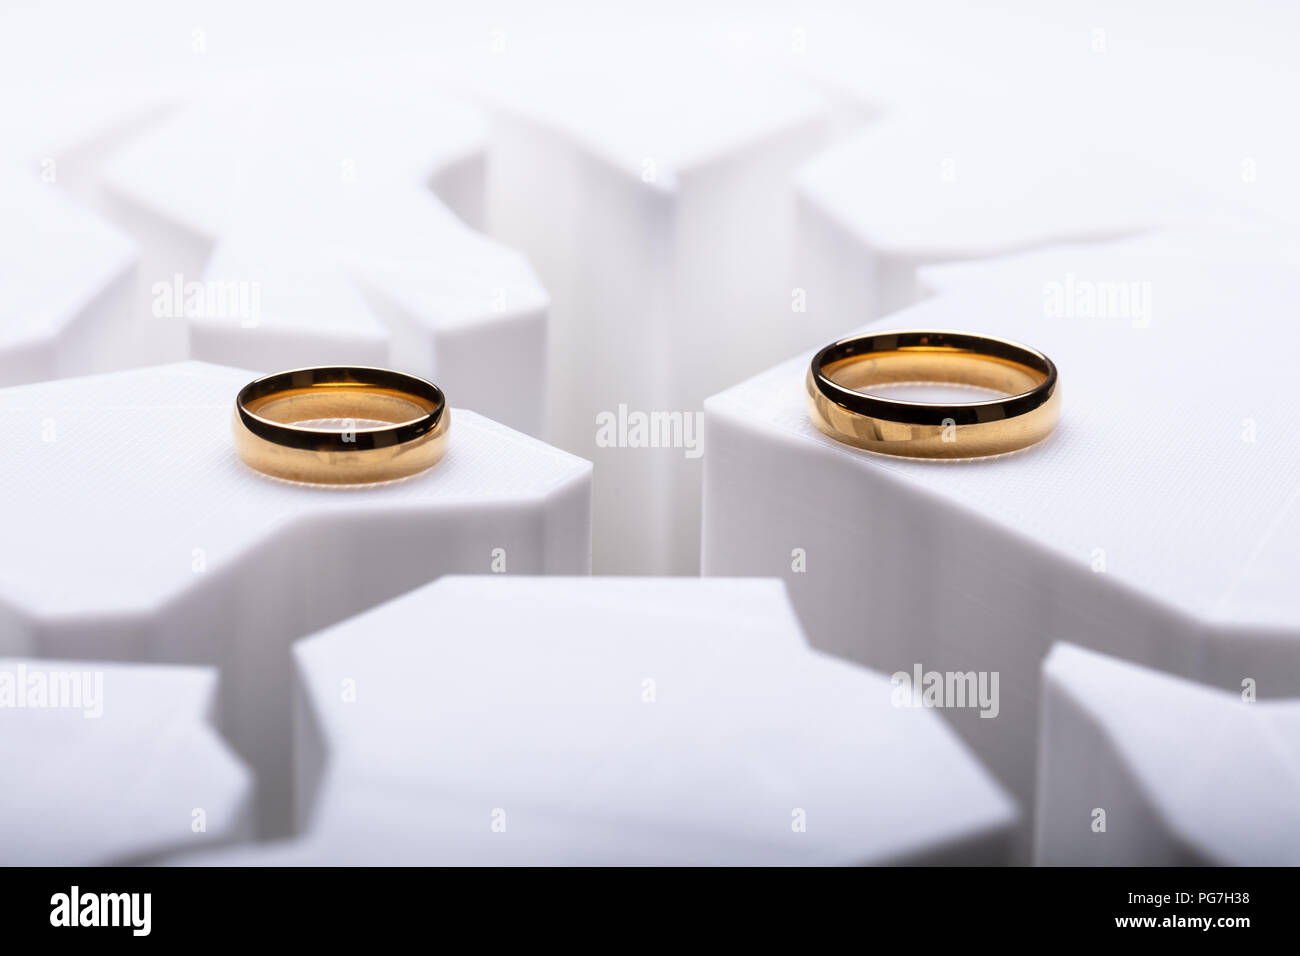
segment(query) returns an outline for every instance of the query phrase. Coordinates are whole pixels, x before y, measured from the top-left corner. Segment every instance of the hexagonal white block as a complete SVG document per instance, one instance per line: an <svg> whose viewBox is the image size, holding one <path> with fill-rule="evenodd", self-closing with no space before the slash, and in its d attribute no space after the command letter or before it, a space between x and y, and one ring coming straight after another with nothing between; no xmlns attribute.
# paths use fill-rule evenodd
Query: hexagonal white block
<svg viewBox="0 0 1300 956"><path fill-rule="evenodd" d="M1232 693L1206 687L1071 645L1056 645L1043 664L1043 721L1038 769L1035 861L1045 865L1296 865L1300 859L1300 701L1272 702L1247 701L1245 689ZM1270 686L1272 674L1260 673L1251 678L1260 687Z"/></svg>
<svg viewBox="0 0 1300 956"><path fill-rule="evenodd" d="M512 51L488 91L498 110L489 173L489 220L492 234L527 252L552 295L548 439L597 463L595 563L597 570L622 573L694 573L698 567L699 458L684 452L699 436L682 428L682 416L694 422L705 396L787 354L803 326L787 276L793 204L789 180L793 169L819 147L830 126L830 110L805 85L772 69L734 62L724 55L684 56L667 71L657 57L593 40L561 54L548 46L544 59ZM638 437L635 424L602 436L599 416L676 414L660 439Z"/></svg>
<svg viewBox="0 0 1300 956"><path fill-rule="evenodd" d="M290 678L288 646L294 639L448 572L586 573L590 564L590 464L463 409L453 409L449 451L434 469L408 480L375 486L322 488L275 481L244 467L231 448L230 421L235 393L253 373L197 362L0 390L0 436L9 456L0 481L0 518L13 540L24 544L0 553L0 654L215 664L222 670L222 728L259 775L263 826L273 832L288 825Z"/></svg>
<svg viewBox="0 0 1300 956"><path fill-rule="evenodd" d="M677 579L448 578L330 629L295 648L300 693L297 730L300 814L311 825L305 837L272 850L190 857L184 863L635 864L989 862L1003 859L1016 808L935 714L892 706L889 679L809 650L778 582Z"/></svg>
<svg viewBox="0 0 1300 956"><path fill-rule="evenodd" d="M124 235L78 206L55 182L44 182L24 172L9 170L0 175L0 281L0 386L91 372L109 367L123 360L119 340L124 326L129 290L136 261L136 249Z"/></svg>
<svg viewBox="0 0 1300 956"><path fill-rule="evenodd" d="M430 377L444 387L453 402L536 435L542 430L546 297L525 259L473 230L483 219L484 122L478 113L412 92L376 96L368 88L351 86L276 88L255 95L209 97L186 107L118 150L103 172L108 210L141 244L143 255L134 305L142 315L135 348L153 361L192 357L266 371L317 364L385 365Z"/></svg>
<svg viewBox="0 0 1300 956"><path fill-rule="evenodd" d="M1002 708L997 720L978 720L968 711L950 713L962 734L1022 799L1032 790L1039 663L1053 641L1065 640L1220 687L1236 688L1244 675L1268 674L1267 696L1300 693L1300 607L1291 582L1300 566L1300 446L1294 441L1300 422L1292 391L1295 327L1286 305L1300 297L1300 274L1296 270L1109 253L1048 273L1035 269L1019 281L964 286L883 320L875 327L973 330L1020 340L1043 350L1059 367L1063 400L1060 426L1044 443L1009 456L961 461L906 460L860 451L818 433L804 410L808 352L714 397L707 404L709 451L706 457L703 561L705 574L782 576L813 644L891 673L919 664L939 670L1000 672Z"/></svg>
<svg viewBox="0 0 1300 956"><path fill-rule="evenodd" d="M999 114L958 116L941 111L887 118L819 155L799 172L795 283L807 290L808 317L819 328L848 331L865 321L914 303L918 297L915 270L928 263L987 257L1044 245L1119 237L1178 223L1199 221L1218 211L1205 190L1179 180L1175 174L1105 137L1080 141L1077 131Z"/></svg>
<svg viewBox="0 0 1300 956"><path fill-rule="evenodd" d="M6 769L5 785L0 788L0 865L77 866L139 862L163 853L248 839L255 830L254 781L249 771L222 740L213 725L218 704L217 675L210 669L109 665L98 662L0 658L0 761Z"/></svg>

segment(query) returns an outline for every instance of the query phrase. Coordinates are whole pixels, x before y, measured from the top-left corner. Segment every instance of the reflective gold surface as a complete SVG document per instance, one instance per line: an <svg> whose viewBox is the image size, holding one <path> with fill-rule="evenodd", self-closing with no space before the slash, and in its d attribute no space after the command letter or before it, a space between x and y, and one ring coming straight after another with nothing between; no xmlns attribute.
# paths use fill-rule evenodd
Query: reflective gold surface
<svg viewBox="0 0 1300 956"><path fill-rule="evenodd" d="M259 471L286 480L320 484L355 484L388 481L418 473L434 465L445 454L450 417L442 391L426 380L388 370L360 367L325 367L294 370L260 378L242 389L237 398L232 425L235 449L242 461Z"/></svg>
<svg viewBox="0 0 1300 956"><path fill-rule="evenodd" d="M810 417L819 430L835 439L864 449L899 456L929 458L968 458L1001 454L1034 444L1048 435L1058 422L1060 402L1056 367L1040 352L1006 340L966 333L931 330L907 330L876 333L833 342L815 356L806 378ZM1003 392L1005 397L962 403L925 403L904 401L871 394L872 386L919 382L967 385Z"/></svg>

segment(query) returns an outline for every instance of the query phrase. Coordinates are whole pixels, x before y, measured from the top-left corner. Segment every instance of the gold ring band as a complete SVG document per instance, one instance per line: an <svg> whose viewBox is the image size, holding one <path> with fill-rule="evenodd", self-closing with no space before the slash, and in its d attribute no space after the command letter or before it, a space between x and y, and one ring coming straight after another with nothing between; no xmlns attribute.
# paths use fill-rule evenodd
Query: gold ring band
<svg viewBox="0 0 1300 956"><path fill-rule="evenodd" d="M864 449L899 456L927 458L964 458L997 455L1032 445L1050 434L1059 419L1059 392L1056 366L1044 354L1022 345L993 337L953 331L913 330L880 332L843 339L825 347L813 358L806 380L810 417L818 429L832 438ZM974 386L1003 392L1006 397L966 403L923 403L890 399L867 392L873 385L936 382Z"/></svg>
<svg viewBox="0 0 1300 956"><path fill-rule="evenodd" d="M277 478L317 484L355 484L387 481L415 474L432 466L445 454L450 418L443 391L425 379L385 369L361 367L317 367L282 372L260 378L246 385L237 396L232 423L236 453L250 467Z"/></svg>

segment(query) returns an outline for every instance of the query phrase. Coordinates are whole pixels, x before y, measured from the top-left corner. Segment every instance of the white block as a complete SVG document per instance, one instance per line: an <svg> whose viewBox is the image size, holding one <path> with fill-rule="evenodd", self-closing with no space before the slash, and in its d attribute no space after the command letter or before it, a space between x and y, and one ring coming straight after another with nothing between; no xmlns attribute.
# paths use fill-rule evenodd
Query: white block
<svg viewBox="0 0 1300 956"><path fill-rule="evenodd" d="M1043 664L1043 722L1038 771L1035 862L1045 865L1176 865L1223 866L1298 865L1300 858L1300 701L1272 702L1246 701L1242 687L1235 693L1206 687L1071 645L1056 645ZM1263 687L1273 684L1269 673L1244 674Z"/></svg>
<svg viewBox="0 0 1300 956"><path fill-rule="evenodd" d="M806 331L788 279L793 203L789 179L795 167L819 147L831 124L829 107L802 84L774 69L739 63L715 51L709 58L684 55L666 71L653 45L611 46L594 38L572 50L547 47L544 59L512 50L488 91L497 108L489 176L489 220L492 234L527 253L552 294L548 438L597 464L595 566L602 571L625 573L694 573L698 568L699 458L685 455L680 416L698 417L705 396L785 355ZM598 415L618 415L621 405L631 414L677 413L677 447L607 447L598 436Z"/></svg>
<svg viewBox="0 0 1300 956"><path fill-rule="evenodd" d="M110 367L120 358L117 341L124 327L129 290L136 261L136 249L123 234L78 206L56 183L45 182L26 173L7 169L0 180L0 308L0 386L86 373Z"/></svg>
<svg viewBox="0 0 1300 956"><path fill-rule="evenodd" d="M991 862L1002 860L1017 809L934 713L892 707L890 682L882 676L810 651L778 582L683 579L543 579L447 578L303 641L295 649L300 704L297 727L300 818L311 823L306 837L272 850L191 857L182 862L333 864L729 864Z"/></svg>
<svg viewBox="0 0 1300 956"><path fill-rule="evenodd" d="M976 282L1024 285L1040 281L1046 293L1048 282L1061 281L1074 270L1097 270L1120 253L1127 259L1147 257L1158 259L1177 258L1211 265L1272 265L1284 268L1300 268L1300 232L1259 222L1240 220L1156 231L1105 242L1055 246L990 258L938 263L921 267L916 271L917 292L924 297L956 289Z"/></svg>
<svg viewBox="0 0 1300 956"><path fill-rule="evenodd" d="M1025 272L1022 281L964 287L877 322L880 328L941 328L977 331L1023 341L1046 352L1059 366L1063 399L1061 424L1046 441L1014 455L954 462L897 459L857 450L816 432L804 408L808 352L712 398L708 404L703 563L705 574L783 577L813 645L890 673L920 664L941 671L998 671L1001 676L1001 710L997 720L978 720L972 711L949 712L960 732L1015 794L1026 800L1032 790L1040 661L1054 640L1068 641L1222 688L1236 688L1244 675L1268 675L1266 697L1300 693L1300 596L1291 584L1300 568L1300 448L1294 440L1300 421L1293 392L1296 328L1287 305L1300 295L1300 275L1295 270L1110 254L1050 272ZM1046 317L1044 282L1064 284L1070 274L1076 283L1139 282L1127 301L1150 306L1112 317ZM794 571L796 548L803 550L806 572Z"/></svg>
<svg viewBox="0 0 1300 956"><path fill-rule="evenodd" d="M933 4L869 8L803 9L792 39L803 46L794 58L825 91L827 96L853 103L877 103L876 115L931 116L965 103L987 115L993 102L1005 110L1012 99L1027 92L1022 73L1017 71L1014 84L996 73L1000 65L1015 70L1044 45L1046 30L1026 30L1026 19L1009 16L1000 18L996 29L989 29L989 14L958 3L949 3L939 12ZM998 54L1005 47L1014 47L1016 59ZM944 29L934 28L941 19Z"/></svg>
<svg viewBox="0 0 1300 956"><path fill-rule="evenodd" d="M7 119L7 145L27 170L77 201L93 208L100 198L98 172L111 154L167 115L177 104L173 92L163 92L157 84L135 78L119 78L111 84L89 81L86 74L76 75L87 67L79 61L74 68L60 73L57 85L40 84L38 88L7 88L0 96L0 107Z"/></svg>
<svg viewBox="0 0 1300 956"><path fill-rule="evenodd" d="M0 658L0 764L6 768L4 787L0 787L0 865L79 866L142 862L161 854L249 839L255 828L254 782L252 775L221 739L213 723L218 705L217 675L210 669L111 665L95 662Z"/></svg>
<svg viewBox="0 0 1300 956"><path fill-rule="evenodd" d="M410 91L375 96L372 89L349 87L272 88L269 93L203 98L141 135L115 154L103 173L109 210L144 249L134 304L140 315L135 346L142 357L159 362L188 356L267 372L316 364L386 365L430 377L444 388L454 402L536 435L542 430L546 297L525 259L473 230L482 222L485 127L479 113Z"/></svg>
<svg viewBox="0 0 1300 956"><path fill-rule="evenodd" d="M0 390L0 437L8 456L0 482L0 523L19 546L0 550L0 654L216 664L222 671L222 728L260 777L262 826L271 832L286 828L289 814L290 678L288 646L294 639L448 572L489 573L495 561L512 573L582 574L590 570L589 464L463 409L454 408L448 455L430 471L404 481L365 487L319 488L271 480L242 465L233 452L229 428L234 396L252 373L197 362Z"/></svg>
<svg viewBox="0 0 1300 956"><path fill-rule="evenodd" d="M800 171L797 183L799 202L795 283L807 289L808 319L818 327L843 331L913 303L919 297L915 272L928 263L987 257L1057 243L1116 238L1179 223L1202 220L1218 210L1203 191L1109 138L1080 138L1077 130L1024 121L1019 115L959 117L947 110L889 117L819 155Z"/></svg>

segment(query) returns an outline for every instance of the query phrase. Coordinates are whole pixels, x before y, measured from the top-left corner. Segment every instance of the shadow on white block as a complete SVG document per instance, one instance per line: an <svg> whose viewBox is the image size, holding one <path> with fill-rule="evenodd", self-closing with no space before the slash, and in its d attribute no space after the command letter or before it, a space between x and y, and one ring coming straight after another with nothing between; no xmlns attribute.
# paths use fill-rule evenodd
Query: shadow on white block
<svg viewBox="0 0 1300 956"><path fill-rule="evenodd" d="M1045 284L1065 282L1065 268L1029 269L1015 281L961 287L886 319L880 327L972 330L1027 342L1056 360L1064 401L1060 426L1045 442L1013 455L964 461L923 461L874 455L837 442L814 429L804 408L808 352L714 397L708 403L703 564L706 575L782 576L814 646L892 673L922 665L942 672L999 672L1002 701L998 719L982 720L971 710L947 711L958 730L1022 800L1033 790L1039 663L1053 641L1065 640L1219 687L1236 688L1243 674L1269 674L1268 696L1300 693L1300 608L1292 581L1300 564L1300 449L1300 415L1291 393L1295 329L1285 305L1300 296L1300 275L1295 270L1114 254L1075 263L1076 282L1116 283L1114 302L1129 304L1111 314L1045 313ZM1231 342L1272 342L1239 355Z"/></svg>
<svg viewBox="0 0 1300 956"><path fill-rule="evenodd" d="M1259 702L1253 692L1273 684L1270 673L1243 673L1238 693L1214 689L1070 645L1056 645L1043 664L1043 721L1038 769L1035 862L1042 865L1229 866L1294 866L1300 862L1300 701Z"/></svg>
<svg viewBox="0 0 1300 956"><path fill-rule="evenodd" d="M238 461L231 445L230 422L235 394L252 374L199 362L0 390L0 432L11 459L0 483L4 525L22 546L0 554L0 653L52 657L213 664L222 670L221 728L259 776L262 832L285 832L290 817L290 643L297 638L446 573L587 573L590 565L590 464L466 410L453 408L449 451L435 468L404 481L355 488L294 485L261 476Z"/></svg>
<svg viewBox="0 0 1300 956"><path fill-rule="evenodd" d="M446 578L296 645L298 805L306 836L278 846L183 858L179 862L213 864L705 864L984 863L1004 861L1017 808L936 714L893 706L888 679L809 649L779 582L682 579L553 579Z"/></svg>
<svg viewBox="0 0 1300 956"><path fill-rule="evenodd" d="M221 738L214 725L218 703L217 674L210 669L111 665L98 662L0 658L0 764L6 768L5 784L0 789L0 865L51 866L124 865L190 849L248 840L256 829L253 776Z"/></svg>
<svg viewBox="0 0 1300 956"><path fill-rule="evenodd" d="M698 570L699 459L697 422L704 397L786 355L807 327L788 279L793 207L792 170L821 146L832 125L830 107L788 71L729 58L725 53L683 58L670 71L623 46L612 49L597 38L564 55L548 47L544 63L521 53L502 58L501 74L486 86L496 112L489 176L489 221L492 234L529 254L551 295L548 439L597 463L595 568L612 573L694 573ZM639 435L634 416L663 416ZM602 415L621 422L615 433L601 433Z"/></svg>

